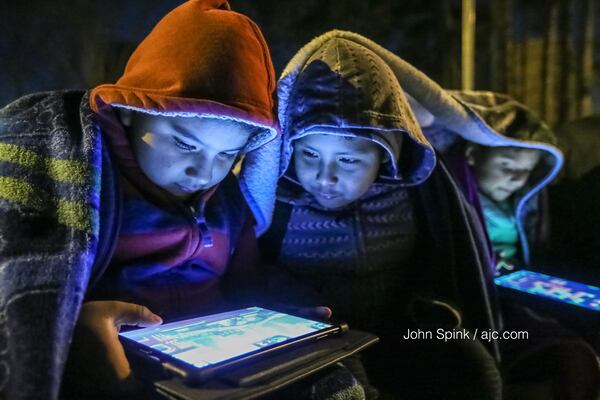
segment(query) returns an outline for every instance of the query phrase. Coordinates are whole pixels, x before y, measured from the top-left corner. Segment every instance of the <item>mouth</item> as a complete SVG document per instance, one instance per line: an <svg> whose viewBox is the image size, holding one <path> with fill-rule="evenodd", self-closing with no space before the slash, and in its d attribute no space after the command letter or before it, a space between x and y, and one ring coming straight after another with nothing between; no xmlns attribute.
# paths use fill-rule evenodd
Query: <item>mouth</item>
<svg viewBox="0 0 600 400"><path fill-rule="evenodd" d="M317 191L315 193L317 197L327 200L331 200L341 196L337 193L321 192Z"/></svg>
<svg viewBox="0 0 600 400"><path fill-rule="evenodd" d="M198 191L202 188L198 187L192 187L183 185L176 183L175 186L181 191L185 193L193 193Z"/></svg>
<svg viewBox="0 0 600 400"><path fill-rule="evenodd" d="M497 190L496 188L495 196L497 196L498 200L503 200L511 196L513 192L513 191L502 188L498 188Z"/></svg>

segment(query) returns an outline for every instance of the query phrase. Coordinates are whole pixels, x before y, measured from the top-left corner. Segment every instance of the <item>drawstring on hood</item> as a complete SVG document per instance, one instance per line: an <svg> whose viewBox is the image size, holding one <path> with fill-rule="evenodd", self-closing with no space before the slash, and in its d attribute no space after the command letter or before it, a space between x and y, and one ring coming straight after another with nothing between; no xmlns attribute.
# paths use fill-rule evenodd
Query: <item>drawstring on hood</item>
<svg viewBox="0 0 600 400"><path fill-rule="evenodd" d="M416 185L427 179L435 165L435 153L425 138L413 114L397 76L387 60L379 56L371 47L378 46L360 35L335 30L315 38L301 49L287 65L278 83L279 115L284 138L281 172L285 173L290 163L293 150L293 141L310 134L323 133L367 139L381 146L386 156L380 179L406 185Z"/></svg>
<svg viewBox="0 0 600 400"><path fill-rule="evenodd" d="M150 114L171 117L210 117L237 121L249 125L254 133L243 150L248 153L240 174L240 186L255 216L257 223L256 229L260 234L269 225L272 211L278 168L276 159L269 163L275 144L270 149L258 149L277 136L278 128L273 95L275 88L275 76L267 45L258 27L247 17L232 11L226 0L189 0L166 15L136 49L129 60L124 73L117 83L100 85L91 92L90 103L93 111L101 116L101 120L116 118L110 107L124 108ZM108 141L123 144L123 139L111 138L109 133Z"/></svg>

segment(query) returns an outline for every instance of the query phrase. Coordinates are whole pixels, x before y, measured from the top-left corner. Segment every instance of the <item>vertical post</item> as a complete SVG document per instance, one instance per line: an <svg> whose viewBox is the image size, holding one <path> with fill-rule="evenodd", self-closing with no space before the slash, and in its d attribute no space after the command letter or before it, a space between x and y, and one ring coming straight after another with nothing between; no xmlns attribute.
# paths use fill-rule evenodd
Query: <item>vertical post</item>
<svg viewBox="0 0 600 400"><path fill-rule="evenodd" d="M462 40L461 53L461 86L463 90L473 90L474 86L475 70L474 71L475 57L475 37L476 15L476 0L462 0L462 32L461 36Z"/></svg>
<svg viewBox="0 0 600 400"><path fill-rule="evenodd" d="M585 0L584 13L583 41L581 54L581 69L578 73L579 80L577 90L578 88L577 98L579 106L577 117L587 116L593 113L593 108L591 92L594 72L594 40L595 34L594 29L595 13L594 0Z"/></svg>

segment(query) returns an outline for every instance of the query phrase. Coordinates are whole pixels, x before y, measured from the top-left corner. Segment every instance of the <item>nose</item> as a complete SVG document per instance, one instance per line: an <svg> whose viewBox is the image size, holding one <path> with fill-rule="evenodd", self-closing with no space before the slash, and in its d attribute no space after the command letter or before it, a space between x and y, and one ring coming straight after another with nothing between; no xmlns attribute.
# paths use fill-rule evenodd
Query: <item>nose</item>
<svg viewBox="0 0 600 400"><path fill-rule="evenodd" d="M520 189L526 184L528 177L528 173L517 172L512 174L511 174L507 183L506 184L506 188L512 191L512 192L516 191Z"/></svg>
<svg viewBox="0 0 600 400"><path fill-rule="evenodd" d="M316 179L320 186L324 186L323 187L335 185L338 181L338 177L337 177L335 165L332 163L322 163L319 167L318 173L317 174Z"/></svg>
<svg viewBox="0 0 600 400"><path fill-rule="evenodd" d="M517 186L522 186L526 181L529 175L527 171L515 171L511 176L511 183L512 183Z"/></svg>
<svg viewBox="0 0 600 400"><path fill-rule="evenodd" d="M214 161L214 157L211 157L202 152L198 153L200 154L196 154L191 158L190 163L186 168L185 171L186 176L190 177L195 184L200 187L205 186L211 182L212 178L213 165Z"/></svg>

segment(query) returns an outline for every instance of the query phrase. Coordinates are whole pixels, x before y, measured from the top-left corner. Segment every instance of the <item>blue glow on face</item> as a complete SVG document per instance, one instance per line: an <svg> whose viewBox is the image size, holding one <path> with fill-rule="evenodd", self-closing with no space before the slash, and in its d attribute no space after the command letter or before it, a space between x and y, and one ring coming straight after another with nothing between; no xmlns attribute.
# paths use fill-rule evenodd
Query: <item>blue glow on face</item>
<svg viewBox="0 0 600 400"><path fill-rule="evenodd" d="M510 274L495 278L495 283L501 286L544 297L596 311L600 311L600 288L547 275L525 270L521 270Z"/></svg>
<svg viewBox="0 0 600 400"><path fill-rule="evenodd" d="M333 326L328 324L257 307L252 307L245 309L228 312L205 317L201 317L123 333L120 335L145 345L157 351L162 352L194 366L201 367L214 364L243 355Z"/></svg>

